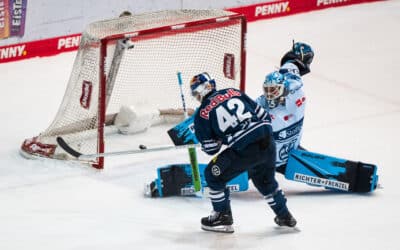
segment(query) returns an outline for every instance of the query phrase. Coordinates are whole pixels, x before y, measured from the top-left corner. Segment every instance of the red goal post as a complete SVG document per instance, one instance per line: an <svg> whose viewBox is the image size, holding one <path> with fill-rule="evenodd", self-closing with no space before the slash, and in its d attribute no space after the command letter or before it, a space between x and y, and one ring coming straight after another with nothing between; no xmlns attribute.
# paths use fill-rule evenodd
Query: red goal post
<svg viewBox="0 0 400 250"><path fill-rule="evenodd" d="M58 112L51 125L38 136L25 140L21 147L21 154L29 158L42 157L66 160L76 160L61 149L56 142L56 136L62 136L68 144L85 154L104 153L108 140L108 135L115 131L113 121L122 106L140 105L151 106L158 109L169 108L177 109L181 108L176 72L182 71L184 83L188 82L193 75L206 71L217 81L217 88L235 87L245 90L245 76L246 54L245 43L247 27L244 15L222 10L176 10L141 14L96 22L89 25L82 35L81 42L63 100ZM104 157L100 157L86 163L100 169L104 167ZM199 104L187 97L188 108L195 108ZM188 84L184 84L184 94L190 96Z"/></svg>

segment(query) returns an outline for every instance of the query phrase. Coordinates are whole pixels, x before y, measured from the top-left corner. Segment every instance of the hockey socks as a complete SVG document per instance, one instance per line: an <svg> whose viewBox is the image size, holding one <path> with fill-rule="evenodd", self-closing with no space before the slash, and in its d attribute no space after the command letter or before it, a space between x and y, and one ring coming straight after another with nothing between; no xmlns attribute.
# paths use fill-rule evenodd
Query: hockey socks
<svg viewBox="0 0 400 250"><path fill-rule="evenodd" d="M297 223L296 219L292 216L288 209L286 205L286 199L282 190L278 189L276 189L276 191L269 195L265 196L265 198L268 204L272 209L276 215L275 219L274 217L274 222L279 226L295 227Z"/></svg>
<svg viewBox="0 0 400 250"><path fill-rule="evenodd" d="M287 207L286 204L286 199L282 190L280 189L276 189L273 193L265 196L264 197L266 200L268 204L277 216L281 216L285 215L289 212Z"/></svg>
<svg viewBox="0 0 400 250"><path fill-rule="evenodd" d="M209 197L211 200L214 211L220 212L230 210L230 202L229 195L230 197L230 192L228 188L225 188L225 190L220 190L218 191L210 189L209 193Z"/></svg>

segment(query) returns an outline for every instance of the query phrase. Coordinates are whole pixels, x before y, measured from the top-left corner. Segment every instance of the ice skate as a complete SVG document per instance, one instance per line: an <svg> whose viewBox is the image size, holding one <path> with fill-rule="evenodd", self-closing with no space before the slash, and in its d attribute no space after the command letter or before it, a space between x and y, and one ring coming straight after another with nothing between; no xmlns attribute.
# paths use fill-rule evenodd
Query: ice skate
<svg viewBox="0 0 400 250"><path fill-rule="evenodd" d="M292 216L290 212L289 211L286 215L282 216L276 216L274 220L277 225L284 227L291 227L291 228L295 227L297 223L296 219Z"/></svg>
<svg viewBox="0 0 400 250"><path fill-rule="evenodd" d="M217 212L213 211L211 215L207 217L203 217L201 220L201 224L202 224L201 228L206 231L210 231L226 233L233 233L234 231L232 224L233 226L233 220L231 211L221 212Z"/></svg>

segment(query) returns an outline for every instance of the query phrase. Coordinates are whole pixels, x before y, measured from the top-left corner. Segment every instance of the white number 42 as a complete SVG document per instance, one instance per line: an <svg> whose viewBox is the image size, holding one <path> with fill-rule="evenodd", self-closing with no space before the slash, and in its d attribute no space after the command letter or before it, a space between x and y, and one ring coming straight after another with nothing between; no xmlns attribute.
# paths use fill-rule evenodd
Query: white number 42
<svg viewBox="0 0 400 250"><path fill-rule="evenodd" d="M223 106L219 106L216 110L218 125L221 131L224 132L230 127L234 128L235 127L241 122L251 117L252 116L250 112L244 112L245 108L245 106L243 102L239 99L235 98L228 100L227 105L229 111ZM236 112L235 110L236 107Z"/></svg>

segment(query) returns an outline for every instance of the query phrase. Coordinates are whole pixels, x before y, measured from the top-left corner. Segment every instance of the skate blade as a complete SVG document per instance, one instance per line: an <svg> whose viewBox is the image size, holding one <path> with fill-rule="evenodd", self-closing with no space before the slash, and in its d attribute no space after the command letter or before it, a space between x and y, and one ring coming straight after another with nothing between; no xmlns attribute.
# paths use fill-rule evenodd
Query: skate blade
<svg viewBox="0 0 400 250"><path fill-rule="evenodd" d="M282 234L289 233L297 233L301 232L300 228L297 226L291 227L283 225L284 226L275 226L276 231Z"/></svg>
<svg viewBox="0 0 400 250"><path fill-rule="evenodd" d="M233 233L234 231L233 226L231 225L217 226L213 227L202 225L201 228L206 231L209 231L223 233Z"/></svg>

